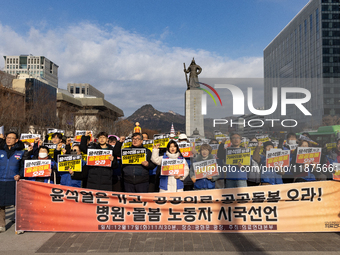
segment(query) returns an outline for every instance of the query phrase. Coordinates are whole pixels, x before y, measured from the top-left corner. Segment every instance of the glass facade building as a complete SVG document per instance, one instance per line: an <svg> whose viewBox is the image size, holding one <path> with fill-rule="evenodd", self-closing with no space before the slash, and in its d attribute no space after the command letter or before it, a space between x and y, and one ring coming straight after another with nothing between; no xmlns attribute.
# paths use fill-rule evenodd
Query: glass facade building
<svg viewBox="0 0 340 255"><path fill-rule="evenodd" d="M308 111L312 114L311 116L305 115L295 105L288 105L286 109L286 116L282 115L281 106L280 93L277 110L271 115L266 117L274 119L294 119L298 121L298 125L293 131L299 131L303 129L313 129L322 124L322 118L327 115L340 115L340 6L340 0L311 0L290 22L273 40L264 50L264 99L265 109L271 108L273 100L272 91L273 87L277 87L279 92L284 87L297 87L304 88L310 91L311 95L311 99L307 103L303 104ZM295 99L306 97L300 93L289 93L286 98Z"/></svg>

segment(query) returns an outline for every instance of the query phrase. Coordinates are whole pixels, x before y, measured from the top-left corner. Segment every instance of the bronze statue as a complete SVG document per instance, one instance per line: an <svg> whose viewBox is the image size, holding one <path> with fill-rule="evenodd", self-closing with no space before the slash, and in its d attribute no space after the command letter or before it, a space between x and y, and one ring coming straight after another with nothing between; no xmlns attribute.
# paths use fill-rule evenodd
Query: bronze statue
<svg viewBox="0 0 340 255"><path fill-rule="evenodd" d="M198 75L202 72L202 68L198 65L195 62L194 57L188 69L186 69L185 64L184 62L184 70L186 78L187 86L187 88L188 90L192 88L199 88L200 86L199 87ZM188 82L187 73L189 73L189 80Z"/></svg>

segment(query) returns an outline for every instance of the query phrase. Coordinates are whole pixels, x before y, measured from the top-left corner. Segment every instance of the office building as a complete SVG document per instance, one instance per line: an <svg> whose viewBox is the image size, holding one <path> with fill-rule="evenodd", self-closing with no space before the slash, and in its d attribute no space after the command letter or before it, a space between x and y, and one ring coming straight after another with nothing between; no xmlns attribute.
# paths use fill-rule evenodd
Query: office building
<svg viewBox="0 0 340 255"><path fill-rule="evenodd" d="M14 75L26 74L31 76L33 78L44 80L42 81L58 89L58 70L59 66L54 63L50 60L43 56L35 56L31 55L9 56L4 56L5 64L4 71L9 74Z"/></svg>
<svg viewBox="0 0 340 255"><path fill-rule="evenodd" d="M271 109L273 99L272 92L273 87L277 87L279 92L284 87L298 87L308 89L311 93L311 98L308 102L303 104L312 115L308 116L304 114L295 105L288 105L286 115L282 115L281 110L280 97L279 93L277 110L271 115L265 117L273 119L293 119L298 121L298 127L289 130L294 131L300 131L303 129L314 129L318 126L322 125L322 118L327 115L340 115L340 85L339 81L340 75L340 0L311 0L289 23L273 40L264 50L264 74L265 82L264 93L265 109ZM300 93L289 93L287 98L304 98L304 95ZM283 129L280 125L273 129Z"/></svg>

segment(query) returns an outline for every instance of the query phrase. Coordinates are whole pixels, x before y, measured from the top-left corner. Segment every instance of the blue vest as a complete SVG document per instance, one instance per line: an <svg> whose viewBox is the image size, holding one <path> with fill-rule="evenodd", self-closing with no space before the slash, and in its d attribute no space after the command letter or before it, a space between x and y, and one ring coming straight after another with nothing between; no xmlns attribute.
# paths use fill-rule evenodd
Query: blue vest
<svg viewBox="0 0 340 255"><path fill-rule="evenodd" d="M160 175L160 183L159 188L165 190L169 189L168 188L167 185L168 187L168 176L166 176ZM183 181L179 180L181 179L176 179L177 189L183 189L184 187ZM169 159L169 158L166 154L165 152L163 158L165 159ZM179 158L178 156L178 159L182 159L184 158L180 156Z"/></svg>
<svg viewBox="0 0 340 255"><path fill-rule="evenodd" d="M11 157L9 159L7 156L7 152L4 150L0 150L0 181L14 181L14 176L20 174L21 162L24 152L25 151L15 151Z"/></svg>
<svg viewBox="0 0 340 255"><path fill-rule="evenodd" d="M275 170L269 170L268 168L266 172L263 171L262 166L266 166L266 156L262 155L260 155L261 157L261 162L260 166L261 170L261 183L268 183L273 185L276 184L283 184L282 177L282 176L276 173Z"/></svg>

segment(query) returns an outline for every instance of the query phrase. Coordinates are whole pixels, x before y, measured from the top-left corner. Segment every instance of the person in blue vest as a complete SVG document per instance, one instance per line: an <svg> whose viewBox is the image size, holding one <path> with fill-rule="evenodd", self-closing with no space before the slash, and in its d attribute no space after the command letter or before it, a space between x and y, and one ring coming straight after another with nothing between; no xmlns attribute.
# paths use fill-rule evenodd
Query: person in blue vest
<svg viewBox="0 0 340 255"><path fill-rule="evenodd" d="M50 177L31 177L25 178L28 180L54 184L56 182L57 166L56 162L49 155L49 148L45 146L40 146L38 150L38 155L34 155L33 152L32 147L29 147L27 151L25 153L25 160L29 159L30 160L51 160L51 162Z"/></svg>
<svg viewBox="0 0 340 255"><path fill-rule="evenodd" d="M294 178L294 182L303 182L316 181L314 170L316 167L315 161L308 164L302 164L296 163L297 157L297 149L296 149L292 156L292 161L293 167L291 167L290 172L293 174ZM310 143L310 142L304 140L300 140L298 144L298 148L301 147L312 147Z"/></svg>
<svg viewBox="0 0 340 255"><path fill-rule="evenodd" d="M74 179L72 178L71 173L74 171L70 170L72 171L69 170L69 172L58 172L58 174L60 177L60 184L65 186L78 187L78 188L82 187L82 180ZM79 145L76 144L71 148L70 153L67 153L66 149L60 149L58 143L58 148L55 152L56 161L58 162L58 155L61 155L61 151L65 154L77 155L81 155L81 151L80 150ZM82 172L86 172L84 171L84 167L86 164L86 162L82 160L81 159L82 165Z"/></svg>
<svg viewBox="0 0 340 255"><path fill-rule="evenodd" d="M159 175L160 180L159 181L159 191L160 193L165 192L179 192L183 191L184 186L183 182L185 178L189 175L189 168L186 162L186 160L184 160L184 176L181 176L177 174L167 176L165 175ZM151 161L156 164L156 165L161 166L163 158L164 159L184 159L184 158L181 153L178 144L174 141L172 140L168 143L166 151L163 156L159 156L159 144L154 145L152 153Z"/></svg>
<svg viewBox="0 0 340 255"><path fill-rule="evenodd" d="M7 138L1 137L0 142L0 232L6 231L5 212L5 207L8 206L15 205L16 181L23 177L24 169L23 159L24 153L24 144L18 139L18 135L14 132L10 132L5 136Z"/></svg>
<svg viewBox="0 0 340 255"><path fill-rule="evenodd" d="M270 141L266 141L268 142L263 143L263 151L264 155L261 155L260 152L262 144L260 141L254 152L253 156L253 160L257 162L260 168L261 174L261 181L260 185L266 185L283 184L282 177L285 173L283 168L279 168L279 170L271 169L266 169L266 152L271 150L274 148L274 144Z"/></svg>
<svg viewBox="0 0 340 255"><path fill-rule="evenodd" d="M194 166L196 162L200 162L214 159L214 156L211 154L212 150L211 146L207 144L203 144L200 148L199 154L195 157L193 163L190 168L190 176L194 185L194 189L197 190L210 189L214 189L215 187L215 181L219 179L221 177L218 175L212 177L197 179L196 176Z"/></svg>
<svg viewBox="0 0 340 255"><path fill-rule="evenodd" d="M238 162L238 165L226 165L227 169L225 187L228 188L247 187L247 172L241 170L242 164ZM231 148L243 148L239 145L241 144L241 140L242 138L240 134L236 133L232 133L230 137L231 143L230 149ZM217 156L220 160L226 160L226 150L224 147L225 140L222 140L222 142L220 145L218 149Z"/></svg>

